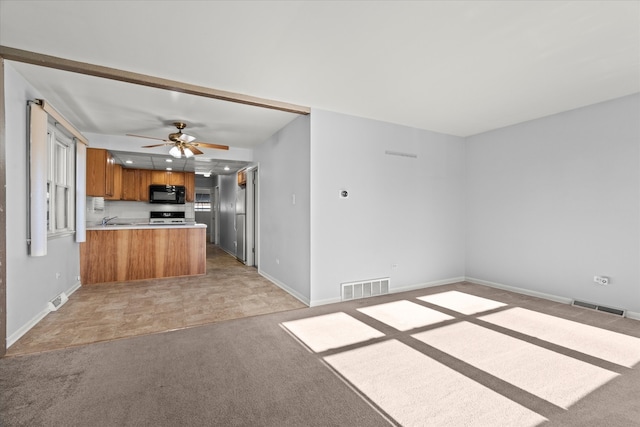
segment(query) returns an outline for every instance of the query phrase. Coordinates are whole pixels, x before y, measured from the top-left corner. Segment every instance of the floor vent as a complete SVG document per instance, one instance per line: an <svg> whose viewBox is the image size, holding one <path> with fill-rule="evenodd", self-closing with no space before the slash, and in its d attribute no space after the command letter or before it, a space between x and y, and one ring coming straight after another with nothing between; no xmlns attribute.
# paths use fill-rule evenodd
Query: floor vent
<svg viewBox="0 0 640 427"><path fill-rule="evenodd" d="M48 303L49 309L51 311L57 311L62 305L68 301L68 299L67 295L63 292L57 296Z"/></svg>
<svg viewBox="0 0 640 427"><path fill-rule="evenodd" d="M608 307L581 301L574 300L572 305L592 309L598 311L609 313L624 317L625 311L620 309L612 308Z"/></svg>
<svg viewBox="0 0 640 427"><path fill-rule="evenodd" d="M346 283L341 283L341 291L342 301L357 299L380 295L387 294L389 293L390 282L390 278L380 278L371 280Z"/></svg>

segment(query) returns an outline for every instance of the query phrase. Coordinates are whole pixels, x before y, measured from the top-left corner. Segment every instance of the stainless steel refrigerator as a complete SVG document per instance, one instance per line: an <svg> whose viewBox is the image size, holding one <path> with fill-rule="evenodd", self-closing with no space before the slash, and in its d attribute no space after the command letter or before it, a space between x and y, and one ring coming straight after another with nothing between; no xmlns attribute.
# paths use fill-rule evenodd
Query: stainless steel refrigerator
<svg viewBox="0 0 640 427"><path fill-rule="evenodd" d="M235 217L236 243L236 258L246 264L246 237L245 233L246 229L246 195L245 188L238 188L236 196Z"/></svg>

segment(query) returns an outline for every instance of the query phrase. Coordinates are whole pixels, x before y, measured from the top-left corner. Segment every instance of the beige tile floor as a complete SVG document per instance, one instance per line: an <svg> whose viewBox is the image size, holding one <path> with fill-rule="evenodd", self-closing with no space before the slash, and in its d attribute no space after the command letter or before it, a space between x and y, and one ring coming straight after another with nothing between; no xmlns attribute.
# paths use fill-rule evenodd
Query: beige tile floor
<svg viewBox="0 0 640 427"><path fill-rule="evenodd" d="M59 310L48 315L7 350L7 356L27 354L152 333L156 333L220 321L306 307L301 302L258 274L255 268L245 266L216 246L208 245L207 250L207 273L203 276L145 280L131 282L88 285L77 290Z"/></svg>

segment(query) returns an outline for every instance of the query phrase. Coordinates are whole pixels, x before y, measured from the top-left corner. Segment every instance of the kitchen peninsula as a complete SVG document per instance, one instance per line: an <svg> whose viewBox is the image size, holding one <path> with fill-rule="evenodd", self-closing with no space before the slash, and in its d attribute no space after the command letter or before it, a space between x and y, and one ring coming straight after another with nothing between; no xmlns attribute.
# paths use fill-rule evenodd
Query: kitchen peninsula
<svg viewBox="0 0 640 427"><path fill-rule="evenodd" d="M87 227L86 242L80 244L81 281L82 285L110 282L182 276L202 275L206 274L206 224L156 225L145 223L141 224L111 225Z"/></svg>

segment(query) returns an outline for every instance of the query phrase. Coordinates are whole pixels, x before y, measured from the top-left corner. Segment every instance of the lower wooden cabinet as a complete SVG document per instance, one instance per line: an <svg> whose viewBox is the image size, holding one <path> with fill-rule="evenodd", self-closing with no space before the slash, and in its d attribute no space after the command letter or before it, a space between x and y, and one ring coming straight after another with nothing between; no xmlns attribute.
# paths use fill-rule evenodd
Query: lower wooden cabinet
<svg viewBox="0 0 640 427"><path fill-rule="evenodd" d="M206 228L197 227L159 228L148 229L142 228L110 230L87 230L86 242L80 244L81 283L84 285L111 282L115 282L168 277L202 275L206 273Z"/></svg>

